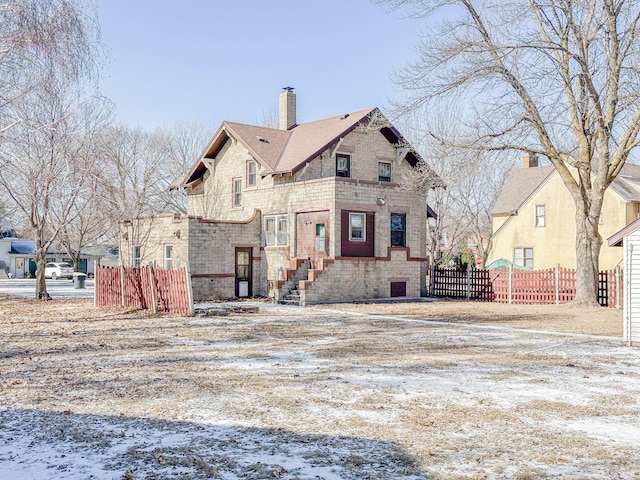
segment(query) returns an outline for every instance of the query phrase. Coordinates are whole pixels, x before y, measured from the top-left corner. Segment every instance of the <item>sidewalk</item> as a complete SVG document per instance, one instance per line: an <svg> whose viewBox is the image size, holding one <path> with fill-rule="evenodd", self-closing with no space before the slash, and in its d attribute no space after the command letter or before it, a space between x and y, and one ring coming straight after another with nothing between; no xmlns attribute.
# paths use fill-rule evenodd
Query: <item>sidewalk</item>
<svg viewBox="0 0 640 480"><path fill-rule="evenodd" d="M85 280L85 289L75 289L73 280L60 279L56 280L48 279L46 281L47 291L53 299L60 298L93 298L94 294L94 280ZM0 279L0 293L16 296L35 298L35 291L36 279Z"/></svg>

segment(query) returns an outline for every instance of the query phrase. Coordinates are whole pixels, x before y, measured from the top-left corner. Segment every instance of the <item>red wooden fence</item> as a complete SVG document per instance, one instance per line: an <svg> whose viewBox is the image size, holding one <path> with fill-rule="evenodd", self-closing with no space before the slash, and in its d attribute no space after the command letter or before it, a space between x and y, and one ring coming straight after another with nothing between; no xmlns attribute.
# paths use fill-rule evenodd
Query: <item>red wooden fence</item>
<svg viewBox="0 0 640 480"><path fill-rule="evenodd" d="M569 303L576 297L576 273L574 269L562 268L534 271L512 270L479 270L473 269L465 271L452 269L442 269L431 267L430 294L434 296L444 296L472 300L507 303L542 304ZM598 299L601 305L620 308L622 304L622 276L619 268L614 270L602 271L599 277Z"/></svg>
<svg viewBox="0 0 640 480"><path fill-rule="evenodd" d="M193 308L191 289L187 268L166 270L150 266L139 268L129 268L121 267L111 268L96 266L95 277L95 306L121 305L141 309L149 309L155 313L161 312L191 315Z"/></svg>

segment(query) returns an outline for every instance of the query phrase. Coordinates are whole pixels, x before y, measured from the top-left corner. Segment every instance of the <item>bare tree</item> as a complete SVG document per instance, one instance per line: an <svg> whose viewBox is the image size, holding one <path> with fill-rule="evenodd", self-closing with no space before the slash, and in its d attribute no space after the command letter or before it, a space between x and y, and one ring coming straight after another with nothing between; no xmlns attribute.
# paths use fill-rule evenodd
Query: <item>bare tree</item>
<svg viewBox="0 0 640 480"><path fill-rule="evenodd" d="M156 185L160 190L158 198L159 202L158 209L167 213L187 214L187 199L183 190L170 190L169 188L174 181L180 179L191 167L208 144L212 133L210 129L199 123L191 121L181 121L156 130L151 135L149 141L149 147L155 154L160 159Z"/></svg>
<svg viewBox="0 0 640 480"><path fill-rule="evenodd" d="M71 140L76 146L74 153L73 160L77 174L71 179L72 184L76 187L73 201L63 204L69 211L53 209L54 224L59 226L58 239L72 260L75 272L79 271L79 263L82 252L86 247L99 244L107 233L107 225L104 220L104 203L99 195L100 179L105 174L103 162L99 160L101 148L100 143L100 134L108 126L111 119L111 105L103 98L95 98L80 105L78 110L70 114L78 117L76 133Z"/></svg>
<svg viewBox="0 0 640 480"><path fill-rule="evenodd" d="M509 152L487 152L458 145L468 128L452 106L448 105L444 108L425 111L419 109L399 119L413 144L429 158L429 163L446 185L446 189L436 188L428 191L427 201L437 214L437 218L429 221L427 232L427 247L430 260L434 262L441 257L446 259L460 255L472 248L485 265L491 249L490 239L492 222L491 210L508 174L513 167L514 160ZM418 184L430 181L431 172L418 168L415 174L404 180L404 184Z"/></svg>
<svg viewBox="0 0 640 480"><path fill-rule="evenodd" d="M47 250L60 231L61 225L52 223L54 210L62 222L69 220L80 187L77 182L82 173L77 164L78 143L73 140L82 128L74 112L82 111L85 81L95 78L95 47L98 43L98 32L95 21L79 0L18 0L0 4L0 185L6 190L6 197L12 208L20 211L33 233L36 247L36 298L48 299L44 271Z"/></svg>
<svg viewBox="0 0 640 480"><path fill-rule="evenodd" d="M101 147L100 154L102 165L97 196L103 206L104 224L108 227L105 242L116 247L119 243L118 234L121 222L142 216L152 215L163 213L166 204L163 195L170 181L162 181L161 176L163 158L155 153L155 147L151 148L151 138L149 134L139 129L134 129L124 126L112 126L103 130L100 142Z"/></svg>
<svg viewBox="0 0 640 480"><path fill-rule="evenodd" d="M476 119L479 131L475 140L481 140L484 149L528 151L546 156L557 170L575 203L577 270L577 287L576 304L597 305L598 258L602 241L597 227L605 192L637 145L640 126L640 45L638 41L640 13L639 3L631 0L525 0L489 2L466 0L389 0L383 3L408 9L409 15L428 18L445 8L446 19L428 33L419 49L419 59L405 70L399 79L408 94L402 107L408 109L457 96L461 109Z"/></svg>

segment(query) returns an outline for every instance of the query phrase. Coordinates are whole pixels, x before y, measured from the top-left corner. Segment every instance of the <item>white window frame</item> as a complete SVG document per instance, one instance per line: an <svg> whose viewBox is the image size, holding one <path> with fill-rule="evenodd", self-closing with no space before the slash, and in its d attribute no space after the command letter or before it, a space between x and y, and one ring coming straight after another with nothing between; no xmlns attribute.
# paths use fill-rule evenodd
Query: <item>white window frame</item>
<svg viewBox="0 0 640 480"><path fill-rule="evenodd" d="M139 268L141 265L141 246L139 245L133 245L132 248L132 266L135 268Z"/></svg>
<svg viewBox="0 0 640 480"><path fill-rule="evenodd" d="M247 187L257 186L257 163L254 159L247 162Z"/></svg>
<svg viewBox="0 0 640 480"><path fill-rule="evenodd" d="M380 161L379 163L378 161L378 181L383 182L391 182L392 180L392 164L389 162ZM384 165L387 170L388 168L388 172L382 172L382 168ZM383 173L388 173L388 175L383 175Z"/></svg>
<svg viewBox="0 0 640 480"><path fill-rule="evenodd" d="M535 226L538 227L544 227L546 224L546 208L544 204L540 204L535 206Z"/></svg>
<svg viewBox="0 0 640 480"><path fill-rule="evenodd" d="M266 246L288 246L288 215L270 215L263 218L263 228L265 243Z"/></svg>
<svg viewBox="0 0 640 480"><path fill-rule="evenodd" d="M233 178L232 182L232 190L233 194L232 201L233 207L242 207L242 178Z"/></svg>
<svg viewBox="0 0 640 480"><path fill-rule="evenodd" d="M343 153L336 153L336 176L344 178L351 178L351 155ZM346 164L346 169L339 169L339 164L341 160L344 160ZM344 174L340 174L340 172L344 172Z"/></svg>
<svg viewBox="0 0 640 480"><path fill-rule="evenodd" d="M174 248L173 244L165 244L163 250L163 260L164 270L168 270L173 268L173 248Z"/></svg>
<svg viewBox="0 0 640 480"><path fill-rule="evenodd" d="M360 242L358 241L366 242L366 213L349 212L349 241L353 241ZM354 225L354 219L361 218L361 226ZM354 236L354 233L360 231L361 229L361 236Z"/></svg>
<svg viewBox="0 0 640 480"><path fill-rule="evenodd" d="M326 223L316 223L314 227L315 229L315 247L317 252L326 252Z"/></svg>
<svg viewBox="0 0 640 480"><path fill-rule="evenodd" d="M513 257L513 263L517 265L533 269L534 262L534 251L533 247L515 247Z"/></svg>

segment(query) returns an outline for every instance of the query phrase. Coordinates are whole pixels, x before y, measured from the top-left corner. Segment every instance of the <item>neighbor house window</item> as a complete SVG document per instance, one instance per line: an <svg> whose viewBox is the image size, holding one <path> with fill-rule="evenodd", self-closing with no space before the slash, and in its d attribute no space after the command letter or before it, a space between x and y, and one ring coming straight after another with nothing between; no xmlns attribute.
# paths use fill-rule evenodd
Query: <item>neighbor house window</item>
<svg viewBox="0 0 640 480"><path fill-rule="evenodd" d="M378 174L380 183L381 182L391 182L391 163L385 162L379 162L378 165L379 169Z"/></svg>
<svg viewBox="0 0 640 480"><path fill-rule="evenodd" d="M343 177L350 177L350 156L345 154L336 154L336 176Z"/></svg>
<svg viewBox="0 0 640 480"><path fill-rule="evenodd" d="M237 207L242 205L242 180L240 179L233 179L233 207Z"/></svg>
<svg viewBox="0 0 640 480"><path fill-rule="evenodd" d="M288 219L286 215L281 215L277 216L265 216L263 225L264 231L265 244L268 246L284 245L288 245Z"/></svg>
<svg viewBox="0 0 640 480"><path fill-rule="evenodd" d="M366 236L365 234L366 230L366 214L362 213L349 213L349 241L366 241Z"/></svg>
<svg viewBox="0 0 640 480"><path fill-rule="evenodd" d="M132 248L132 264L134 268L139 268L141 265L141 246L135 244Z"/></svg>
<svg viewBox="0 0 640 480"><path fill-rule="evenodd" d="M250 186L255 186L257 183L257 162L253 161L249 161L247 165L247 185Z"/></svg>
<svg viewBox="0 0 640 480"><path fill-rule="evenodd" d="M515 247L514 250L514 258L513 262L517 265L529 268L533 268L533 248L529 247Z"/></svg>
<svg viewBox="0 0 640 480"><path fill-rule="evenodd" d="M406 214L391 214L391 246L398 247L406 247Z"/></svg>
<svg viewBox="0 0 640 480"><path fill-rule="evenodd" d="M164 269L169 269L173 268L173 245L165 245L164 248Z"/></svg>
<svg viewBox="0 0 640 480"><path fill-rule="evenodd" d="M545 205L536 205L535 216L535 226L542 227L546 226L545 225Z"/></svg>

